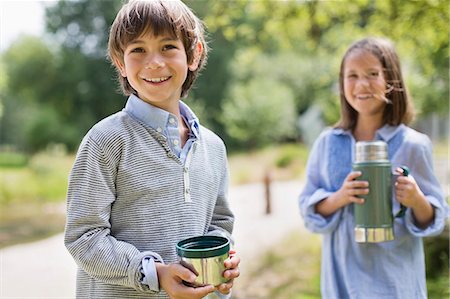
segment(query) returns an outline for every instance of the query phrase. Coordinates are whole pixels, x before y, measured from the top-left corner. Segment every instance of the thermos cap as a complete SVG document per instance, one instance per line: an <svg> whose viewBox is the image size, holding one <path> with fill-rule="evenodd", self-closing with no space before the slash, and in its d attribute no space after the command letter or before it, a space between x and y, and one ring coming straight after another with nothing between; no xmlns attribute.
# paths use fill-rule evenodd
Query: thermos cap
<svg viewBox="0 0 450 299"><path fill-rule="evenodd" d="M384 162L388 161L388 157L387 144L383 141L357 141L355 149L355 163L370 162Z"/></svg>

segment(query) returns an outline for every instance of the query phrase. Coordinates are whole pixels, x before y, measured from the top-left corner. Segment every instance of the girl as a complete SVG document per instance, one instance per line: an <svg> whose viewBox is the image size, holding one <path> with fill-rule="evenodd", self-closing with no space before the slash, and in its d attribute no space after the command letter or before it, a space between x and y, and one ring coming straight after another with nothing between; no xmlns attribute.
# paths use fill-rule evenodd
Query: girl
<svg viewBox="0 0 450 299"><path fill-rule="evenodd" d="M340 84L341 118L334 128L325 130L314 143L307 165L307 182L299 198L300 208L306 227L314 232L323 234L321 278L321 290L323 298L427 298L422 237L439 234L443 229L448 208L441 189L433 172L431 143L428 137L407 126L413 117L413 108L402 77L399 59L391 42L380 38L365 38L351 45L342 59L339 78ZM401 204L407 208L405 216L394 220L395 239L389 242L375 243L356 243L354 237L354 225L353 204L363 204L363 199L357 196L369 193L368 182L354 180L362 174L352 170L355 141L383 140L388 144L389 157L394 169L401 165L407 165L411 171L408 177L399 176L396 182L393 203L393 214L397 213Z"/></svg>

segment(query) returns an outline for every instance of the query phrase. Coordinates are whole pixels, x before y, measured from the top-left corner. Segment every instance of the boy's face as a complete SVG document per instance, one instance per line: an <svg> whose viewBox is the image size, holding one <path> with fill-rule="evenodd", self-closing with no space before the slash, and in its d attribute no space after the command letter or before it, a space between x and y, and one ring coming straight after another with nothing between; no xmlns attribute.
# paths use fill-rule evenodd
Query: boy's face
<svg viewBox="0 0 450 299"><path fill-rule="evenodd" d="M137 92L139 98L155 106L168 111L172 111L178 108L178 103L181 93L183 84L187 76L188 69L194 71L198 66L198 59L199 55L194 55L194 59L192 64L188 65L187 60L186 52L181 39L175 39L169 35L154 36L150 34L146 34L129 43L124 52L124 61L115 61L119 69L122 76L127 78L128 82ZM201 50L201 46L197 46L197 52Z"/></svg>

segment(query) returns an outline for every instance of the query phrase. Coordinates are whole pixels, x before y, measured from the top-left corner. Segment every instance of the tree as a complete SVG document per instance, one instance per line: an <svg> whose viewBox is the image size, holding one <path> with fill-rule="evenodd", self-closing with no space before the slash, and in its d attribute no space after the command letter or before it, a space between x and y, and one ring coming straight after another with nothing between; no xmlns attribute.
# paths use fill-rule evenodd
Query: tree
<svg viewBox="0 0 450 299"><path fill-rule="evenodd" d="M230 110L230 105L237 105L233 95L251 95L258 98L255 85L264 90L266 82L276 82L281 94L286 94L288 88L294 104L293 111L298 116L314 104L322 108L327 124L331 124L338 119L339 96L337 86L339 64L344 51L354 40L371 35L389 37L396 44L403 66L404 74L416 105L423 115L434 112L446 113L449 109L448 8L445 1L424 0L420 1L394 0L379 1L371 0L347 1L280 1L262 0L258 1L236 0L230 1L184 0L206 24L211 50L208 63L186 101L200 114L200 121L207 124L229 144L246 143L228 127L232 118L222 117L222 111ZM46 13L47 27L56 45L41 47L30 42L9 52L7 60L19 62L5 68L9 80L8 89L7 101L3 100L2 133L1 142L16 140L20 134L16 134L9 121L14 113L22 114L32 107L43 107L45 115L57 115L67 126L66 143L74 150L84 133L98 120L121 109L126 99L116 91L115 72L106 58L106 49L109 27L122 4L122 0L100 1L79 0L75 1L62 0L48 7ZM274 91L270 91L281 106L284 100ZM24 48L36 48L36 54L33 50Z"/></svg>
<svg viewBox="0 0 450 299"><path fill-rule="evenodd" d="M54 96L52 82L56 77L55 58L53 54L45 44L36 37L28 36L22 36L12 44L2 56L2 63L4 66L6 74L5 78L7 82L2 92L3 96L4 113L1 118L0 137L0 142L4 144L14 144L25 150L39 150L29 143L30 137L29 133L32 128L32 122L38 111L44 110L51 105ZM47 139L42 136L45 132L41 131L33 137L42 138L42 143L46 143L51 142L53 138Z"/></svg>
<svg viewBox="0 0 450 299"><path fill-rule="evenodd" d="M118 10L122 4L120 0L110 1L90 1L86 0L72 1L61 0L46 9L46 23L47 29L59 44L58 61L57 71L59 75L53 83L55 87L53 91L59 103L57 107L58 114L75 128L78 133L73 135L74 140L70 143L73 150L80 143L81 138L94 123L103 118L122 109L126 98L118 92L118 86L115 81L116 75L107 58L107 44L109 29Z"/></svg>
<svg viewBox="0 0 450 299"><path fill-rule="evenodd" d="M238 84L234 84L224 105L223 120L226 125L229 135L239 141L241 145L253 148L288 139L292 139L295 135L295 123L296 117L294 99L291 89L282 83L264 78L259 80L253 79L246 83Z"/></svg>

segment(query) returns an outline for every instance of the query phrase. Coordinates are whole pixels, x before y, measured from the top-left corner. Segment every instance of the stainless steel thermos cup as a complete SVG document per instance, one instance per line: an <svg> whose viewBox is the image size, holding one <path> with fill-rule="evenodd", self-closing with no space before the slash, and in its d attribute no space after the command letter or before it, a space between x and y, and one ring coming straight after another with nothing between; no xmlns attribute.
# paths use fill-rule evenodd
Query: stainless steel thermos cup
<svg viewBox="0 0 450 299"><path fill-rule="evenodd" d="M354 230L356 242L367 243L373 243L394 240L393 223L392 200L392 167L388 157L387 144L382 141L362 141L356 142L355 155L355 159L353 165L353 171L362 171L362 175L355 180L369 181L369 194L358 196L365 199L364 204L354 204L354 210L355 226Z"/></svg>
<svg viewBox="0 0 450 299"><path fill-rule="evenodd" d="M229 281L223 277L223 273L225 270L224 262L229 256L230 242L227 238L216 236L199 236L183 240L177 243L176 247L177 253L180 258L180 263L193 272L198 275L193 285L194 286L202 286L210 284L216 286Z"/></svg>

